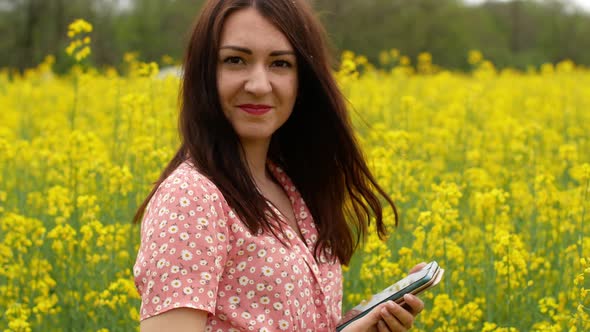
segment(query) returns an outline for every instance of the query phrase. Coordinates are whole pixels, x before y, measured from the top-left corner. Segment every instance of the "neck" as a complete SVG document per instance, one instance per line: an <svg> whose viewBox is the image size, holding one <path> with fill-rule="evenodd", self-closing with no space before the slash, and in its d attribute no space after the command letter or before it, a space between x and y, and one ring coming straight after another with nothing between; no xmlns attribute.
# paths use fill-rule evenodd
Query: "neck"
<svg viewBox="0 0 590 332"><path fill-rule="evenodd" d="M270 176L266 170L266 163L270 140L264 142L258 141L249 141L243 140L242 144L244 151L247 165L255 183L259 188L264 186L267 181L270 180Z"/></svg>

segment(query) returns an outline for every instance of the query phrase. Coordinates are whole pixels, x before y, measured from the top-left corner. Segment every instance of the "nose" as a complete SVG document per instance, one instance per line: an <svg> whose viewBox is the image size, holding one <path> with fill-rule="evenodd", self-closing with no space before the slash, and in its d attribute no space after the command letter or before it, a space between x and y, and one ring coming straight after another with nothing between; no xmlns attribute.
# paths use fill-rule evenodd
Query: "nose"
<svg viewBox="0 0 590 332"><path fill-rule="evenodd" d="M268 75L266 68L262 65L258 65L252 67L244 87L245 91L254 95L259 96L266 94L272 91L272 87Z"/></svg>

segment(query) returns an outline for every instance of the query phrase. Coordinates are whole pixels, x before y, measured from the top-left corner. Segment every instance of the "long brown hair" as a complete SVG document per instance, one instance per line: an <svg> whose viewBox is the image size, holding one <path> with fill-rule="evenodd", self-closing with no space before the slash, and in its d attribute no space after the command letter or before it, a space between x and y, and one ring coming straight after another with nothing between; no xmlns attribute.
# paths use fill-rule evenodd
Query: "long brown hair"
<svg viewBox="0 0 590 332"><path fill-rule="evenodd" d="M193 29L184 60L184 70L180 96L181 104L179 123L181 146L135 214L134 222L139 222L148 203L161 183L188 157L202 173L214 182L230 205L252 233L262 230L274 232L270 222L265 216L267 205L265 199L257 191L242 154L242 149L238 136L221 110L216 82L218 49L222 26L229 15L239 9L253 7L283 32L296 51L299 80L298 94L292 114L285 124L273 134L268 158L284 169L300 192L310 210L320 235L314 251L316 258L322 253L347 265L352 255L365 235L369 224L374 216L378 233L382 239L385 235L382 208L377 192L393 209L397 226L398 215L394 204L385 191L379 186L370 172L354 136L345 101L332 75L330 58L324 29L305 0L209 0L204 5Z"/></svg>

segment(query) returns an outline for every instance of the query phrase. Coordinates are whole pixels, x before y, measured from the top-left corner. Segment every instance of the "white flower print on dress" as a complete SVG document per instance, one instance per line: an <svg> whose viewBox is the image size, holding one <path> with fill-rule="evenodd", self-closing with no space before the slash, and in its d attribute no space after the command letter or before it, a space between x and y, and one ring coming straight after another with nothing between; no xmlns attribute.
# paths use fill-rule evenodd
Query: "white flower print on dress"
<svg viewBox="0 0 590 332"><path fill-rule="evenodd" d="M242 271L246 268L247 264L246 262L241 262L237 265L237 269L240 271Z"/></svg>
<svg viewBox="0 0 590 332"><path fill-rule="evenodd" d="M206 226L210 223L209 222L206 218L198 218L197 221L199 225Z"/></svg>
<svg viewBox="0 0 590 332"><path fill-rule="evenodd" d="M207 272L202 272L201 275L202 280L206 281L210 281L212 278L211 274Z"/></svg>
<svg viewBox="0 0 590 332"><path fill-rule="evenodd" d="M289 325L289 324L286 320L282 319L284 320L279 320L278 325L279 323L279 329L284 331L288 329Z"/></svg>
<svg viewBox="0 0 590 332"><path fill-rule="evenodd" d="M269 277L267 276L272 276L274 271L273 269L267 266L264 266L263 265L262 270L263 275Z"/></svg>
<svg viewBox="0 0 590 332"><path fill-rule="evenodd" d="M287 292L292 292L295 288L294 284L292 283L286 283L284 287Z"/></svg>
<svg viewBox="0 0 590 332"><path fill-rule="evenodd" d="M170 306L171 302L172 304L172 299L171 297L167 297L164 301L163 303L163 307L167 307Z"/></svg>
<svg viewBox="0 0 590 332"><path fill-rule="evenodd" d="M247 246L247 250L251 252L255 250L256 248L256 244L252 243Z"/></svg>
<svg viewBox="0 0 590 332"><path fill-rule="evenodd" d="M191 203L191 201L187 198L185 197L181 197L178 201L179 204L180 202L180 206L185 207L189 206Z"/></svg>
<svg viewBox="0 0 590 332"><path fill-rule="evenodd" d="M247 276L241 276L239 279L239 284L243 286L249 285L248 284L250 280Z"/></svg>
<svg viewBox="0 0 590 332"><path fill-rule="evenodd" d="M182 250L181 255L183 260L186 261L190 261L192 259L193 255L190 251L185 249L186 250Z"/></svg>
<svg viewBox="0 0 590 332"><path fill-rule="evenodd" d="M133 273L134 277L138 277L139 276L141 272L141 268L138 266L134 266L133 271Z"/></svg>

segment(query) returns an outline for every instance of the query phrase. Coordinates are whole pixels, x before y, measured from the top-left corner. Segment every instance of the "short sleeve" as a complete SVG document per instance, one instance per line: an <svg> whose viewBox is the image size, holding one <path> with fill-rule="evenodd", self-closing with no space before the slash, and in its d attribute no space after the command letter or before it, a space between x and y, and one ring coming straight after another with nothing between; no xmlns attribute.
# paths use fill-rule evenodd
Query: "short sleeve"
<svg viewBox="0 0 590 332"><path fill-rule="evenodd" d="M136 286L141 297L140 319L142 320L175 308L186 307L203 310L215 315L216 300L219 282L227 256L227 220L224 214L226 203L218 189L206 178L190 167L181 165L160 185L147 206L141 226L141 242L133 272Z"/></svg>

